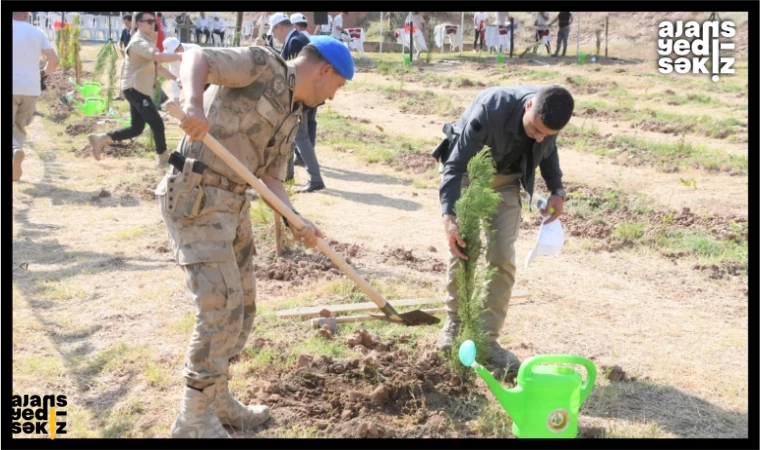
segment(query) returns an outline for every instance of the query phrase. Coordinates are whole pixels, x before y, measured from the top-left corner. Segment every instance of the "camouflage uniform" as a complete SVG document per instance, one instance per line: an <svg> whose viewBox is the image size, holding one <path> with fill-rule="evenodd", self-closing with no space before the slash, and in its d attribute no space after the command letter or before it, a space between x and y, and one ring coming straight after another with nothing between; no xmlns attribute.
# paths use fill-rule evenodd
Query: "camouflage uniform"
<svg viewBox="0 0 760 450"><path fill-rule="evenodd" d="M230 358L242 350L251 331L256 310L255 300L256 290L252 259L255 252L250 217L250 202L242 194L246 182L201 142L190 143L185 136L178 149L187 159L184 170L168 172L156 190L163 219L167 227L173 252L177 261L185 271L187 286L196 305L196 325L187 351L183 373L187 385L200 391L219 383L226 388ZM209 66L207 82L213 85L204 94L205 114L211 126L209 133L258 177L266 174L284 181L288 156L301 118L302 104L294 104L295 66L287 63L275 52L262 47L243 48L203 49ZM208 168L205 176L192 173L190 169L194 160L201 160ZM215 184L207 181L208 174L216 179ZM217 386L217 396L222 394Z"/></svg>

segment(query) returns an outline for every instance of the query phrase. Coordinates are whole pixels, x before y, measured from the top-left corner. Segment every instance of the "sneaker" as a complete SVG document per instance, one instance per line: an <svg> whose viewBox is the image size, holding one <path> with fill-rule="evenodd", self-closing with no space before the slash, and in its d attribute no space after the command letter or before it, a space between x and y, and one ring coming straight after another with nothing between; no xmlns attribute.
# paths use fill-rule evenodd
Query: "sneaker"
<svg viewBox="0 0 760 450"><path fill-rule="evenodd" d="M88 140L92 148L92 154L96 160L101 160L101 152L104 146L113 142L111 136L105 133L100 134L88 134Z"/></svg>
<svg viewBox="0 0 760 450"><path fill-rule="evenodd" d="M437 344L438 348L443 351L448 352L450 351L455 341L459 331L461 321L447 317L438 339Z"/></svg>
<svg viewBox="0 0 760 450"><path fill-rule="evenodd" d="M22 162L25 156L25 154L23 150L19 148L14 149L13 158L13 181L19 181L22 175Z"/></svg>

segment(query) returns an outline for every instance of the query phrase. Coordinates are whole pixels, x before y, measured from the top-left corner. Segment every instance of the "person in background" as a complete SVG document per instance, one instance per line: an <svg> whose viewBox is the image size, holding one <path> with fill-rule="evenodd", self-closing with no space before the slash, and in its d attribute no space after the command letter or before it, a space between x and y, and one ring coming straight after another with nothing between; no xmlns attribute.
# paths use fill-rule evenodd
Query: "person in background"
<svg viewBox="0 0 760 450"><path fill-rule="evenodd" d="M549 22L550 16L549 12L538 12L535 23L536 29L536 41L542 41L543 38L549 34ZM547 54L551 54L549 41L547 41L545 45L547 50ZM537 46L533 49L533 53L537 53L539 46Z"/></svg>
<svg viewBox="0 0 760 450"><path fill-rule="evenodd" d="M54 72L58 65L58 57L56 52L45 33L29 23L29 13L13 11L12 33L13 57L11 69L13 73L13 108L12 112L13 124L13 181L18 181L22 175L22 164L25 154L23 150L23 146L26 139L26 127L32 122L38 99L41 94L43 77L48 76ZM40 58L43 54L47 62L44 69L40 70L39 66Z"/></svg>
<svg viewBox="0 0 760 450"><path fill-rule="evenodd" d="M473 52L477 52L476 47L478 43L478 39L480 38L480 50L482 51L484 43L485 31L485 27L488 22L489 18L487 12L476 12L474 15L475 37L473 48Z"/></svg>
<svg viewBox="0 0 760 450"><path fill-rule="evenodd" d="M159 165L165 164L168 158L163 119L159 115L157 107L152 100L157 73L171 80L176 80L176 76L163 67L160 63L178 61L182 56L159 52L154 44L156 19L153 12L139 12L134 19L139 30L133 35L127 48L121 75L121 93L130 104L131 126L100 134L89 134L88 138L95 159L100 160L103 147L115 141L130 139L138 136L144 132L146 121L153 132L156 151L159 157Z"/></svg>
<svg viewBox="0 0 760 450"><path fill-rule="evenodd" d="M290 21L299 32L307 37L310 37L310 34L307 29L308 25L308 21L305 15L301 13L295 13L290 16Z"/></svg>
<svg viewBox="0 0 760 450"><path fill-rule="evenodd" d="M166 29L166 21L162 13L163 12L157 12L157 14L156 15L161 24L163 29Z"/></svg>
<svg viewBox="0 0 760 450"><path fill-rule="evenodd" d="M205 12L201 11L200 16L196 19L195 24L196 43L201 44L200 36L202 33L205 37L205 43L208 43L211 38L210 35L210 25L209 20L205 17Z"/></svg>
<svg viewBox="0 0 760 450"><path fill-rule="evenodd" d="M212 20L210 24L212 35L219 35L222 45L224 42L226 26L225 22L218 13L215 13Z"/></svg>
<svg viewBox="0 0 760 450"><path fill-rule="evenodd" d="M164 26L161 20L159 20L157 14L156 19L156 23L154 28L156 33L155 36L156 40L155 44L159 52L163 52L163 41L165 38L164 31Z"/></svg>
<svg viewBox="0 0 760 450"><path fill-rule="evenodd" d="M171 54L182 54L190 50L201 47L199 45L190 43L181 43L180 40L174 37L171 37L164 40L163 45L166 53ZM172 95L173 101L179 105L180 103L180 94L181 86L178 78L172 81ZM181 60L170 62L169 69L177 78L180 74L179 69L180 71ZM204 86L207 88L208 84Z"/></svg>
<svg viewBox="0 0 760 450"><path fill-rule="evenodd" d="M572 14L569 12L560 12L556 18L549 24L552 25L559 20L559 28L555 52L552 56L557 57L559 52L560 46L563 45L562 54L563 58L566 54L567 45L570 31L570 26L573 22Z"/></svg>
<svg viewBox="0 0 760 450"><path fill-rule="evenodd" d="M411 12L406 16L404 24L405 26L411 24L412 28L410 30L410 39L414 36L415 42L415 50L418 55L421 52L428 51L426 39L427 33L427 25L419 12Z"/></svg>
<svg viewBox="0 0 760 450"><path fill-rule="evenodd" d="M321 35L331 35L333 20L332 15L331 17L328 13L327 16L328 24L325 24L321 25Z"/></svg>
<svg viewBox="0 0 760 450"><path fill-rule="evenodd" d="M131 36L130 31L132 26L131 22L133 17L129 14L127 14L122 17L124 26L125 27L122 31L120 36L119 45L119 49L122 57L126 56L124 50L129 43Z"/></svg>
<svg viewBox="0 0 760 450"><path fill-rule="evenodd" d="M332 37L339 40L339 41L343 41L342 35L345 33L343 25L343 15L349 16L349 12L343 12L340 14L336 15L332 22Z"/></svg>
<svg viewBox="0 0 760 450"><path fill-rule="evenodd" d="M176 25L175 33L181 42L190 42L190 35L189 33L193 26L193 22L192 21L186 12L180 12L180 14L175 17L175 21Z"/></svg>

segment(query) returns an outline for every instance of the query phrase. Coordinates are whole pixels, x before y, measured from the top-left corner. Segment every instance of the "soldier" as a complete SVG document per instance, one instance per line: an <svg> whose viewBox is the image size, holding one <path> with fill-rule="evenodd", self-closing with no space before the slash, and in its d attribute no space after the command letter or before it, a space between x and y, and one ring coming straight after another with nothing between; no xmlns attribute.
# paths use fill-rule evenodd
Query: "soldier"
<svg viewBox="0 0 760 450"><path fill-rule="evenodd" d="M268 406L246 406L233 399L228 390L229 360L244 348L254 321L256 290L252 259L255 252L250 217L250 201L242 195L247 186L244 180L200 141L207 131L245 165L288 206L292 208L283 184L288 156L301 118L303 105L314 106L334 97L336 90L353 77L354 68L349 49L330 37L319 36L312 39L295 60L286 62L274 50L264 47L194 49L184 55L179 77L186 92L185 119L179 124L186 134L178 149L186 158L184 170L168 172L155 190L175 257L184 270L188 289L196 305L196 324L187 351L183 373L186 385L180 412L171 429L172 437L228 438L223 423L239 428L253 428L269 419ZM312 248L322 234L310 221L304 220L306 226L300 230L290 227L295 239ZM201 175L192 171L194 160L202 161L208 167ZM205 83L213 84L204 95Z"/></svg>
<svg viewBox="0 0 760 450"><path fill-rule="evenodd" d="M556 143L557 135L570 120L575 102L567 89L554 85L541 88L530 86L488 88L479 93L457 123L444 125L444 132L447 136L432 154L443 164L440 188L441 209L447 241L450 249L446 303L448 315L438 340L438 348L449 352L455 340L460 326L457 295L458 287L454 272L460 258L468 259L461 250L468 244L461 239L454 207L460 196L461 187L467 184L466 171L469 160L487 146L491 152L497 168L492 187L503 196L497 214L492 218L487 257L489 265L496 273L486 289L486 303L481 318L482 328L489 338L489 363L506 368L508 373L516 373L521 363L514 354L502 348L496 340L506 318L507 309L515 279L515 245L521 220L521 183L529 197L533 195L536 168L540 167L540 172L552 194L542 214L555 211L545 223L556 220L563 212L565 194Z"/></svg>

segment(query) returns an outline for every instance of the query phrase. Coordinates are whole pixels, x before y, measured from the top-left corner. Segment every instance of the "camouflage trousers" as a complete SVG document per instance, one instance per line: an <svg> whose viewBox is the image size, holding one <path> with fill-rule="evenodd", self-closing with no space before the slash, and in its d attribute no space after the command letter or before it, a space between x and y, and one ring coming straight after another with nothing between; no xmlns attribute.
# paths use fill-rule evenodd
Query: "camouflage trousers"
<svg viewBox="0 0 760 450"><path fill-rule="evenodd" d="M496 273L487 287L485 307L481 317L482 329L492 341L497 339L506 319L507 310L515 280L516 272L516 260L515 243L519 234L519 228L522 218L522 200L520 194L519 174L496 174L492 186L502 197L502 201L495 216L491 218L491 225L495 233L489 237L489 247L486 257L490 268L496 269ZM449 257L446 289L447 293L445 302L449 316L456 320L458 308L457 292L458 284L454 276L454 271L459 261L458 257L449 250ZM465 176L462 183L463 188L469 184L468 180Z"/></svg>
<svg viewBox="0 0 760 450"><path fill-rule="evenodd" d="M250 214L250 202L242 196L215 187L201 186L205 196L205 204L195 218L183 217L170 213L166 206L166 184L163 180L164 194L158 195L161 212L167 228L174 255L184 271L188 290L195 306L195 327L188 346L183 371L187 386L202 389L229 377L229 360L243 349L253 326L256 309L256 287L252 258L255 254ZM162 194L160 185L155 193ZM177 177L176 184L181 184L182 180ZM168 173L164 180L172 177Z"/></svg>

